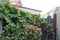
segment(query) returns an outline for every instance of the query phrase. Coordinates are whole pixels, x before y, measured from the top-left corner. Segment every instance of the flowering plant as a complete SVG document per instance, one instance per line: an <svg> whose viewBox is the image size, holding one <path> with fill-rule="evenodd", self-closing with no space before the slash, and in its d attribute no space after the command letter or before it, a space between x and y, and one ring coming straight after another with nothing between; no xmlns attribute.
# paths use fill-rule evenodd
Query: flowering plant
<svg viewBox="0 0 60 40"><path fill-rule="evenodd" d="M41 17L40 19L40 15L38 15L27 12L20 10L17 11L16 7L10 4L8 4L2 5L1 3L0 8L0 19L5 21L4 24L5 22L4 30L0 33L2 33L1 36L2 34L1 39L2 40L41 40L40 31L42 29L38 28L38 27L43 20L42 19ZM35 21L34 22L37 22L35 23L33 23L33 20L35 19Z"/></svg>

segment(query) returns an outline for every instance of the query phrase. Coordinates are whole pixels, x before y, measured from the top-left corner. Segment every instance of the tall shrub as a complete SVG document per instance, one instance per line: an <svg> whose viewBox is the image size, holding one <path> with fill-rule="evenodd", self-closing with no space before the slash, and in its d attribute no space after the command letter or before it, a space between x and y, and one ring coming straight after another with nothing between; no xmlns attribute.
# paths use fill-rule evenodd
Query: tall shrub
<svg viewBox="0 0 60 40"><path fill-rule="evenodd" d="M1 35L1 40L40 40L41 38L40 33L40 29L38 27L43 20L43 18L40 18L40 15L32 14L31 13L20 10L17 10L16 7L8 3L4 5L0 4L0 18L1 20L5 20L6 22L5 26L2 32L1 33L2 37Z"/></svg>

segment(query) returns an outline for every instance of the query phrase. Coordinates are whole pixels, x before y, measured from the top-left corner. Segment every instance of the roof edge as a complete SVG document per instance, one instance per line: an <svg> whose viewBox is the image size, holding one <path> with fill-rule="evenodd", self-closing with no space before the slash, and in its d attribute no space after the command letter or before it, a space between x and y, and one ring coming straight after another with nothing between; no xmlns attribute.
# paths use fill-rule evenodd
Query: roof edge
<svg viewBox="0 0 60 40"><path fill-rule="evenodd" d="M42 11L30 8L21 6L14 5L16 6L20 8L20 7L23 8L32 10L40 12L42 12Z"/></svg>

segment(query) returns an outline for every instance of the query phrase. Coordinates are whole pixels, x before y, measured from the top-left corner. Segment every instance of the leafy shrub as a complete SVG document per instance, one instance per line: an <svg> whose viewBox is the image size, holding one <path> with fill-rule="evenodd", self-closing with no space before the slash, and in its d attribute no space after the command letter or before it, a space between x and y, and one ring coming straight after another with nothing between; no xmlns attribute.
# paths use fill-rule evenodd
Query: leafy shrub
<svg viewBox="0 0 60 40"><path fill-rule="evenodd" d="M1 20L5 20L6 22L6 26L5 26L3 31L1 32L2 38L1 36L1 40L40 40L41 38L40 33L40 29L38 27L43 20L43 18L40 18L40 15L32 14L31 13L20 10L18 9L17 11L16 7L8 3L9 4L2 5L1 3L0 6L0 18Z"/></svg>

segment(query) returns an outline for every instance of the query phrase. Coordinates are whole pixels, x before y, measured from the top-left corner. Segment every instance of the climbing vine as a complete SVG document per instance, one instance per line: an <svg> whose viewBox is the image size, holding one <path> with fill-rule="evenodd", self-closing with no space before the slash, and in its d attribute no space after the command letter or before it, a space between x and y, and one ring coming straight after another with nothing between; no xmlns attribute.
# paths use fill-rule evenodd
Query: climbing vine
<svg viewBox="0 0 60 40"><path fill-rule="evenodd" d="M0 4L0 18L1 20L5 20L6 22L5 26L4 27L2 32L1 33L2 37L1 35L1 40L40 40L41 39L40 32L40 28L38 28L38 27L44 19L39 17L41 16L38 14L34 14L20 10L18 9L17 11L16 6L14 6L9 3L6 4L2 5L4 4Z"/></svg>

